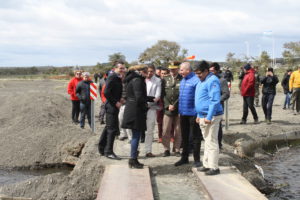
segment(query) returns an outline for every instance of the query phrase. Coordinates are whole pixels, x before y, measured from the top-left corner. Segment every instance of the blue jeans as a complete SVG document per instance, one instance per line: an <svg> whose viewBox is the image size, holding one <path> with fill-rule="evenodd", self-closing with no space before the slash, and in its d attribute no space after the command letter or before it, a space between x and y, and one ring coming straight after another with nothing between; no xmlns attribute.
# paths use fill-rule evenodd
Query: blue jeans
<svg viewBox="0 0 300 200"><path fill-rule="evenodd" d="M138 155L137 152L140 138L141 134L141 131L139 131L132 129L132 133L131 146L131 151L130 156L132 159L136 159Z"/></svg>
<svg viewBox="0 0 300 200"><path fill-rule="evenodd" d="M271 120L272 116L272 108L275 96L274 94L263 94L262 99L262 105L263 111L265 115L265 119L270 120Z"/></svg>
<svg viewBox="0 0 300 200"><path fill-rule="evenodd" d="M84 127L85 123L85 116L87 115L88 122L91 127L91 103L89 102L84 103L80 102L80 112L81 110L80 125L82 127Z"/></svg>
<svg viewBox="0 0 300 200"><path fill-rule="evenodd" d="M291 93L288 92L286 95L285 101L284 102L284 106L282 107L286 108L289 108L290 107Z"/></svg>

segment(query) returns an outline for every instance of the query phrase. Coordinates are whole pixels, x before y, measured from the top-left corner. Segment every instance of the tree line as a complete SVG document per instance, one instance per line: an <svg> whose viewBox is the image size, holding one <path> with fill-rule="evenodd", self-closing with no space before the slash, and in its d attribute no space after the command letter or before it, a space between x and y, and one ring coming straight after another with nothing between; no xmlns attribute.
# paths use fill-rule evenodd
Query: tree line
<svg viewBox="0 0 300 200"><path fill-rule="evenodd" d="M164 40L159 40L157 43L145 49L139 56L137 60L130 63L127 62L125 55L120 52L118 52L108 56L109 63L102 63L98 62L95 66L75 66L55 67L51 66L43 67L12 67L0 68L0 76L19 75L35 75L39 74L44 75L62 75L73 76L74 69L81 69L85 71L89 71L92 73L104 73L112 67L116 61L123 61L127 66L142 63L151 63L157 66L166 67L170 61L183 61L188 54L188 50L183 48L176 42ZM271 66L272 60L266 51L264 51L257 57L249 57L245 56L241 58L236 56L234 52L229 52L226 57L226 61L221 63L221 65L228 67L234 72L239 71L241 66L250 62L254 65L259 67L263 70ZM300 41L296 42L289 42L284 44L284 50L282 53L282 58L278 59L277 60L282 69L295 69L296 65L300 63Z"/></svg>
<svg viewBox="0 0 300 200"><path fill-rule="evenodd" d="M250 62L254 65L259 67L264 71L266 68L271 66L272 60L270 56L267 51L262 51L260 55L257 57L250 57L244 56L243 58L239 58L235 57L235 54L231 52L228 53L226 57L226 64L230 67L231 67L233 71L238 71L243 64ZM298 64L300 64L300 41L298 42L289 42L284 44L283 46L285 50L282 53L282 57L280 58L275 58L277 63L280 68L285 69L296 69Z"/></svg>
<svg viewBox="0 0 300 200"><path fill-rule="evenodd" d="M37 67L33 66L35 67L1 67L0 70L0 76L6 76L25 75L62 75L60 74L68 75L72 75L73 77L73 66L63 67L55 67L51 66Z"/></svg>

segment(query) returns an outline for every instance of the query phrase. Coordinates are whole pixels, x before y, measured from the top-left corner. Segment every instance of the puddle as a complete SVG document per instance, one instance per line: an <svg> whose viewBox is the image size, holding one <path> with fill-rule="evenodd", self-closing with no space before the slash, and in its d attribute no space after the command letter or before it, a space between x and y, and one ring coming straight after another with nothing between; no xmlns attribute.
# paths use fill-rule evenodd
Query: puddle
<svg viewBox="0 0 300 200"><path fill-rule="evenodd" d="M296 200L300 199L300 187L299 183L300 171L300 145L289 149L283 150L275 154L275 155L272 159L265 162L262 167L263 167L266 179L271 181L279 190L267 197L271 200Z"/></svg>
<svg viewBox="0 0 300 200"><path fill-rule="evenodd" d="M201 191L201 189L197 182L196 183L195 177L192 177L192 175L176 174L178 175L158 175L154 177L156 184L154 194L156 200L171 200L169 199L176 200L200 200L205 199L204 195Z"/></svg>
<svg viewBox="0 0 300 200"><path fill-rule="evenodd" d="M300 139L296 139L292 140L288 140L290 141L284 140L276 140L272 141L272 140L267 143L268 144L263 144L262 148L266 151L270 153L274 153L275 152L279 149L290 146L299 146L300 144Z"/></svg>
<svg viewBox="0 0 300 200"><path fill-rule="evenodd" d="M72 168L65 167L63 168L43 169L35 170L18 170L20 171L12 170L6 170L0 169L0 186L10 184L12 184L24 181L28 179L33 178L39 176L43 176L54 173L60 172L65 175L67 175L71 172Z"/></svg>

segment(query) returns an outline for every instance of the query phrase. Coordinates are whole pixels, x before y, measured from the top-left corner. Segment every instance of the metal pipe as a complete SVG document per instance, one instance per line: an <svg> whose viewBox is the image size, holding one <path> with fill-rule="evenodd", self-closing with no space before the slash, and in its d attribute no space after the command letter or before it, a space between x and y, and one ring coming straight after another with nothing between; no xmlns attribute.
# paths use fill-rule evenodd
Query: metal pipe
<svg viewBox="0 0 300 200"><path fill-rule="evenodd" d="M93 133L95 133L95 122L94 107L94 100L91 100L91 128Z"/></svg>
<svg viewBox="0 0 300 200"><path fill-rule="evenodd" d="M225 130L228 130L229 128L229 124L228 109L228 100L226 100L224 105L225 109Z"/></svg>

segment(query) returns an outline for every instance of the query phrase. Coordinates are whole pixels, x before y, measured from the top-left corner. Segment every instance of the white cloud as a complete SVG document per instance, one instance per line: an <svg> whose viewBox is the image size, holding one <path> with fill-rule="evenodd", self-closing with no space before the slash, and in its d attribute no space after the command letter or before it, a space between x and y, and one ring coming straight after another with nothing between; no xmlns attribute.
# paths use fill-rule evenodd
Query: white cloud
<svg viewBox="0 0 300 200"><path fill-rule="evenodd" d="M299 15L300 2L293 0L274 0L260 1L256 0L243 2L237 0L227 1L208 1L189 0L185 1L175 0L87 0L54 0L50 1L42 0L11 0L0 4L0 50L5 51L4 58L0 62L0 66L11 65L36 65L51 64L55 65L78 64L93 64L100 60L105 62L109 54L121 51L131 60L137 59L138 55L146 48L152 45L158 40L165 39L179 42L182 47L189 49L191 53L198 53L203 55L201 49L205 49L205 59L218 60L224 59L227 52L232 51L244 51L244 41L249 41L253 53L258 51L253 49L260 43L265 48L269 48L270 44L262 38L262 31L272 30L278 46L285 42L300 39L296 37L300 34L300 26ZM26 63L18 61L17 56L26 55ZM42 59L37 52L43 54ZM278 47L278 56L280 52Z"/></svg>

